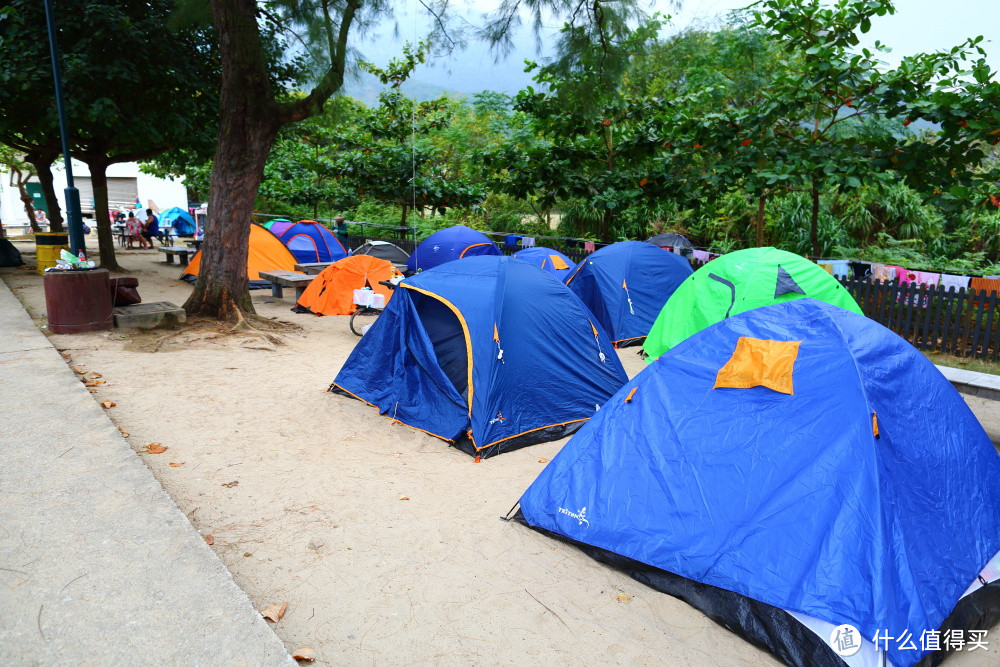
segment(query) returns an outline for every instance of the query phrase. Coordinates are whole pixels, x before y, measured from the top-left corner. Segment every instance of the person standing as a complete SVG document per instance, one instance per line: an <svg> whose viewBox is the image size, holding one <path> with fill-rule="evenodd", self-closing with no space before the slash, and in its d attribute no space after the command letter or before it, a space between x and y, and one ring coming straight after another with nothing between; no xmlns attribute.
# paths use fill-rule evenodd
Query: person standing
<svg viewBox="0 0 1000 667"><path fill-rule="evenodd" d="M153 248L153 243L152 239L159 235L158 218L153 213L152 209L146 209L146 218L141 235L148 241L150 248Z"/></svg>

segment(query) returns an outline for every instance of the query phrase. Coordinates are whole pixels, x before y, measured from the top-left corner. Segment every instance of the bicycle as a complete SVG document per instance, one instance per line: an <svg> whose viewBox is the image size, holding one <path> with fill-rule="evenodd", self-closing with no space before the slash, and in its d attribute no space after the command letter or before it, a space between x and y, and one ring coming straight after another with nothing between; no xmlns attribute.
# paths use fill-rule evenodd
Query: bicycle
<svg viewBox="0 0 1000 667"><path fill-rule="evenodd" d="M382 312L385 307L378 307L362 305L358 305L355 310L350 316L349 325L352 332L359 337L370 327ZM401 278L390 281L379 281L379 284L386 286L389 290L394 290Z"/></svg>

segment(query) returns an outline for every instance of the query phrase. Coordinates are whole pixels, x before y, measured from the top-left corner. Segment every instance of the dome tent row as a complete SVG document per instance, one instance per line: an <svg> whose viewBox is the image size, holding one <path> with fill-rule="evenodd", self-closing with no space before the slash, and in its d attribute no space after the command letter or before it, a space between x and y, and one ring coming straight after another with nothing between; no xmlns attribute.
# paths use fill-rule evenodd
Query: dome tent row
<svg viewBox="0 0 1000 667"><path fill-rule="evenodd" d="M681 283L693 272L687 259L641 241L625 241L606 246L592 253L581 262L566 281L567 286L581 298L612 338L617 348L640 343L646 336L661 309Z"/></svg>
<svg viewBox="0 0 1000 667"><path fill-rule="evenodd" d="M606 333L578 298L558 280L526 262L506 257L470 257L424 271L402 282L387 307L354 349L331 386L331 391L346 394L374 406L388 417L451 443L468 453L486 457L520 447L560 438L575 431L628 379Z"/></svg>
<svg viewBox="0 0 1000 667"><path fill-rule="evenodd" d="M463 225L456 225L435 232L418 245L407 261L407 275L427 270L448 262L466 257L489 255L503 255L498 247L483 233Z"/></svg>
<svg viewBox="0 0 1000 667"><path fill-rule="evenodd" d="M262 289L271 287L271 283L260 278L259 271L285 270L294 271L297 260L283 243L271 232L259 225L252 223L250 228L247 263L247 273L250 289ZM200 266L203 249L199 249L193 256L188 265L183 269L180 279L192 283L196 283L200 270Z"/></svg>
<svg viewBox="0 0 1000 667"><path fill-rule="evenodd" d="M530 526L573 543L598 560L619 567L643 583L682 599L792 665L914 664L926 654L889 641L883 656L870 640L880 631L893 637L947 629L986 629L1000 618L1000 584L995 580L1000 544L1000 456L956 390L922 354L897 335L862 316L809 298L759 308L724 319L678 344L625 385L561 450L521 497L518 518ZM856 661L838 656L829 643L840 625L852 624L867 641ZM913 404L914 387L920 387L921 407Z"/></svg>
<svg viewBox="0 0 1000 667"><path fill-rule="evenodd" d="M852 296L837 280L816 264L798 255L770 247L746 249L725 254L700 267L681 284L662 308L648 332L643 348L650 363L667 350L710 325L731 316L759 307L809 297L861 314L861 310Z"/></svg>
<svg viewBox="0 0 1000 667"><path fill-rule="evenodd" d="M301 313L311 313L319 315L347 315L355 310L353 295L355 289L371 288L375 293L383 295L387 304L394 292L379 282L391 280L393 266L389 261L366 255L352 255L330 265L317 275L300 296L292 310Z"/></svg>
<svg viewBox="0 0 1000 667"><path fill-rule="evenodd" d="M317 221L309 220L301 220L289 225L275 221L270 230L285 244L295 257L298 263L335 262L347 256L347 251L333 233L326 227Z"/></svg>
<svg viewBox="0 0 1000 667"><path fill-rule="evenodd" d="M557 279L564 281L570 276L577 265L565 255L557 250L540 246L535 246L522 249L514 253L513 257L530 263L553 274Z"/></svg>

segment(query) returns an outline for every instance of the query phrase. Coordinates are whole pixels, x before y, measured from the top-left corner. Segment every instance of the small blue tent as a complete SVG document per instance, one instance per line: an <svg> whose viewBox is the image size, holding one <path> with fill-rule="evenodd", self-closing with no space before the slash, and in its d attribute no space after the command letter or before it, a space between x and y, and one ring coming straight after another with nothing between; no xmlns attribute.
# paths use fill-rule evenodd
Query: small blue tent
<svg viewBox="0 0 1000 667"><path fill-rule="evenodd" d="M172 226L175 232L178 237L193 237L195 233L196 227L195 221L191 215L183 209L178 207L173 207L159 213L159 224L163 227Z"/></svg>
<svg viewBox="0 0 1000 667"><path fill-rule="evenodd" d="M345 393L376 407L386 416L447 441L471 454L489 456L516 448L563 437L583 424L628 379L609 339L580 300L554 277L524 262L505 257L473 257L427 270L401 282L384 311L353 350L331 387L331 391Z"/></svg>
<svg viewBox="0 0 1000 667"><path fill-rule="evenodd" d="M581 261L566 283L588 306L611 336L616 346L622 347L642 342L663 306L677 288L693 271L688 260L678 255L666 252L652 244L636 241L625 241L603 247Z"/></svg>
<svg viewBox="0 0 1000 667"><path fill-rule="evenodd" d="M318 222L310 220L301 220L279 232L278 237L292 253L299 263L330 262L335 262L347 256L347 252L341 243L331 231Z"/></svg>
<svg viewBox="0 0 1000 667"><path fill-rule="evenodd" d="M514 253L514 257L528 262L549 272L556 276L560 281L564 281L572 272L577 265L566 256L557 250L539 246L522 249Z"/></svg>
<svg viewBox="0 0 1000 667"><path fill-rule="evenodd" d="M435 232L418 245L407 261L407 273L410 274L427 270L447 262L466 257L502 254L495 244L483 233L462 225L456 225Z"/></svg>
<svg viewBox="0 0 1000 667"><path fill-rule="evenodd" d="M724 625L769 648L789 664L843 665L830 643L838 626L850 623L870 644L877 632L895 638L882 647L892 664L903 667L922 659L921 633L937 631L945 620L959 628L995 622L1000 612L1000 582L991 582L963 597L1000 547L1000 456L960 395L920 352L889 330L864 317L810 298L758 308L723 320L675 346L627 384L564 447L520 499L522 521L575 542L601 560L615 563L643 582L684 599ZM906 631L916 638L915 650L895 642Z"/></svg>

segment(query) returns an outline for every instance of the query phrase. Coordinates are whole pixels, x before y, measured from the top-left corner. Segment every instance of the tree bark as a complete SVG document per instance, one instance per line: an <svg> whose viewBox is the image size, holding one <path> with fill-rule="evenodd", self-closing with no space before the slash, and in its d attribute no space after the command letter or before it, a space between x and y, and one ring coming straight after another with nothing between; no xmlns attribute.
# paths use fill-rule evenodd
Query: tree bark
<svg viewBox="0 0 1000 667"><path fill-rule="evenodd" d="M63 218L57 194L54 189L51 167L55 159L55 155L30 153L26 155L25 160L34 166L48 210L49 232L64 232Z"/></svg>
<svg viewBox="0 0 1000 667"><path fill-rule="evenodd" d="M266 70L256 20L256 2L252 0L212 0L212 9L219 35L222 59L222 87L220 93L220 127L210 184L209 210L197 284L184 307L189 314L228 319L235 319L254 312L248 289L247 263L249 236L254 202L263 174L263 168L280 124Z"/></svg>
<svg viewBox="0 0 1000 667"><path fill-rule="evenodd" d="M819 257L821 253L818 236L818 221L820 200L818 182L813 177L810 190L811 201L812 199L810 226L810 240L812 245L813 257Z"/></svg>
<svg viewBox="0 0 1000 667"><path fill-rule="evenodd" d="M111 271L119 272L123 270L117 263L115 252L114 239L111 228L111 222L108 213L109 208L106 172L108 164L105 160L87 156L85 161L90 171L95 205L95 225L99 244L100 266Z"/></svg>
<svg viewBox="0 0 1000 667"><path fill-rule="evenodd" d="M26 177L18 170L14 169L11 173L16 186L31 228L33 232L40 232L41 229L35 218L35 209L33 205L33 199L26 189L26 183L31 179L31 173Z"/></svg>

